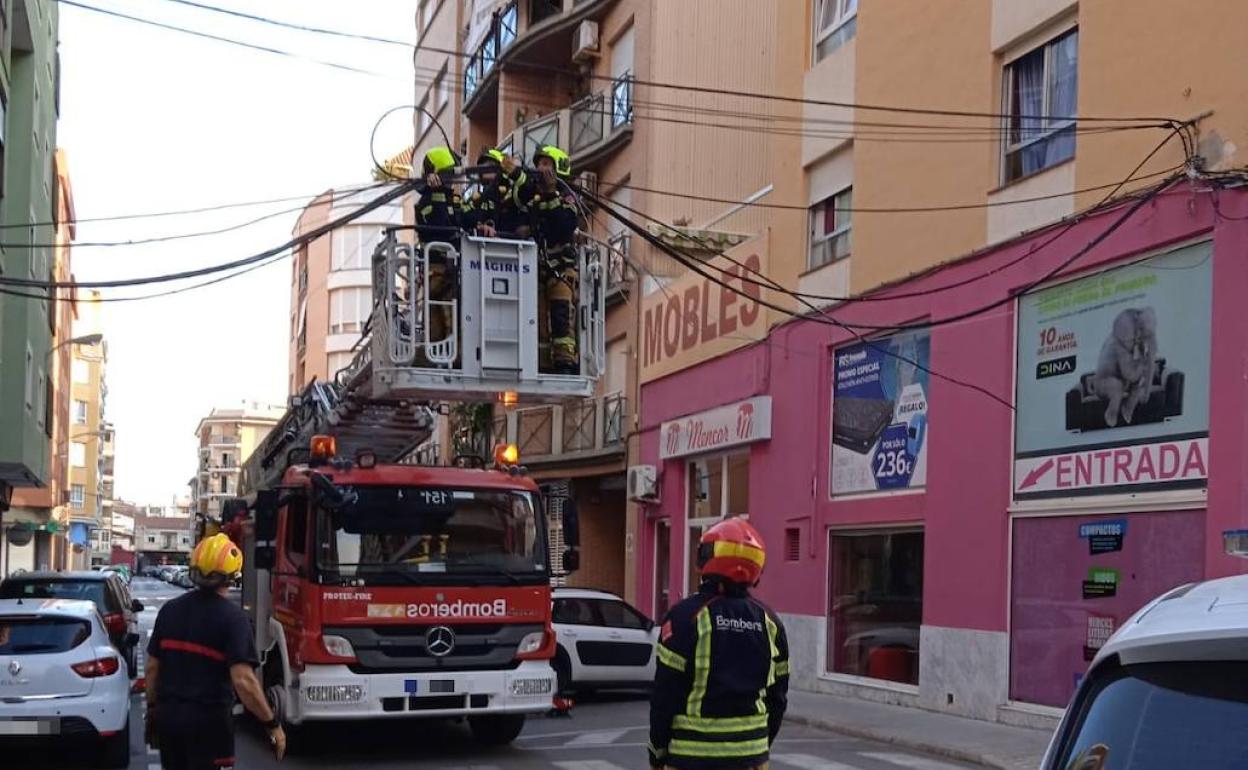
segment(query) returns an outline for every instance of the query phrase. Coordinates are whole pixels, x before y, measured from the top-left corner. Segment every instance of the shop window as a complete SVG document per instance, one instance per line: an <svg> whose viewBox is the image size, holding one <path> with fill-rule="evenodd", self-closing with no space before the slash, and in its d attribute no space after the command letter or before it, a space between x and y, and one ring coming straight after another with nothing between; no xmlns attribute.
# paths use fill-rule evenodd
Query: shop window
<svg viewBox="0 0 1248 770"><path fill-rule="evenodd" d="M697 552L698 542L705 531L719 520L733 516L748 516L749 492L749 453L724 454L690 461L687 465L687 490L688 550L686 591L692 593L700 583L697 572Z"/></svg>
<svg viewBox="0 0 1248 770"><path fill-rule="evenodd" d="M885 532L832 533L830 537L830 606L828 612L828 669L835 672L911 684L918 684L920 626L922 617L923 533L919 531L889 531Z"/></svg>

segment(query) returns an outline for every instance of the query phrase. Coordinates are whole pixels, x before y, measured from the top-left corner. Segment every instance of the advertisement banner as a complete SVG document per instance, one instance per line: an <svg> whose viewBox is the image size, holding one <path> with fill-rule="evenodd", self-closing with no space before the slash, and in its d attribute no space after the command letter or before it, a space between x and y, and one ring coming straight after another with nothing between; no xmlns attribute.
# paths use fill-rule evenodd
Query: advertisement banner
<svg viewBox="0 0 1248 770"><path fill-rule="evenodd" d="M1204 486L1207 464L1211 311L1212 243L1203 242L1026 295L1019 299L1014 492L1017 499L1069 496Z"/></svg>
<svg viewBox="0 0 1248 770"><path fill-rule="evenodd" d="M930 338L926 332L916 332L837 349L834 354L833 375L831 491L833 495L921 488L925 485L929 378L926 370L930 360Z"/></svg>
<svg viewBox="0 0 1248 770"><path fill-rule="evenodd" d="M759 396L747 400L665 422L661 424L660 458L664 460L720 450L771 438L772 423L771 396Z"/></svg>

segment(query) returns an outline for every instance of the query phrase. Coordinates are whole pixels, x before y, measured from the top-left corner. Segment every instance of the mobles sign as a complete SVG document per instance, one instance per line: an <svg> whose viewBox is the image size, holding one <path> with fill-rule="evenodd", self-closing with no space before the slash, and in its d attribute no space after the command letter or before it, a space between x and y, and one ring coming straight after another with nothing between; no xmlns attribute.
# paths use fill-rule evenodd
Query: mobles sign
<svg viewBox="0 0 1248 770"><path fill-rule="evenodd" d="M735 349L759 334L766 322L760 286L752 281L767 270L767 237L744 243L728 252L738 264L722 257L707 261L702 269L710 278L691 271L648 295L643 299L641 353L642 381L649 381Z"/></svg>
<svg viewBox="0 0 1248 770"><path fill-rule="evenodd" d="M771 396L761 396L663 423L660 429L660 458L667 459L706 452L771 438Z"/></svg>

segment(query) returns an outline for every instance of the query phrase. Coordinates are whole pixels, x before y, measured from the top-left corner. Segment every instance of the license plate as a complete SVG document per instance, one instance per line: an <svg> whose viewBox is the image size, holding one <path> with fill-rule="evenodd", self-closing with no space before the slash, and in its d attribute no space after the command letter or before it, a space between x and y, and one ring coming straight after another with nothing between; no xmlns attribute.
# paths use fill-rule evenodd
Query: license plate
<svg viewBox="0 0 1248 770"><path fill-rule="evenodd" d="M0 719L0 735L55 735L60 733L60 719Z"/></svg>

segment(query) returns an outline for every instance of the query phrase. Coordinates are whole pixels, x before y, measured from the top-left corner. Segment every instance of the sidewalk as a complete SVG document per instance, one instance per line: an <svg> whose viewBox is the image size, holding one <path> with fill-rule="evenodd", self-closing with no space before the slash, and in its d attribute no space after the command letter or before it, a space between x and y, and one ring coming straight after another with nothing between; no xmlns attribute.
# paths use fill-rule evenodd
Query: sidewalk
<svg viewBox="0 0 1248 770"><path fill-rule="evenodd" d="M1048 732L959 717L915 708L882 704L850 698L790 689L787 721L890 744L909 749L1004 770L1038 770L1050 737Z"/></svg>

